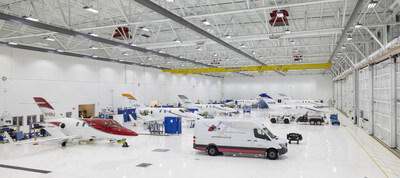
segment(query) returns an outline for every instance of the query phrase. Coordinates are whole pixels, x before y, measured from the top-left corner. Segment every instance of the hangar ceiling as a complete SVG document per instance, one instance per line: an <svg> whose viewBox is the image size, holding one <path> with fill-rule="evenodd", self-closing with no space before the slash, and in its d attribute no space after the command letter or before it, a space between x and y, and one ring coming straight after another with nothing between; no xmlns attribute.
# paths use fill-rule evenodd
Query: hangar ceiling
<svg viewBox="0 0 400 178"><path fill-rule="evenodd" d="M121 60L158 68L179 69L211 67L236 67L266 65L281 65L327 63L332 59L333 65L329 70L319 69L290 71L286 74L305 74L326 73L333 77L338 75L362 59L383 46L389 41L399 36L400 5L398 0L377 0L375 7L369 8L374 1L362 1L358 4L360 11L355 14L354 24L350 24L343 44L336 45L340 38L358 1L354 0L255 0L251 1L219 0L159 0L155 1L137 0L43 0L1 0L0 5L0 12L17 17L31 17L41 23L86 34L93 33L101 38L157 52L142 52L119 46L78 37L9 21L0 20L0 42L11 42L41 48L57 50L84 55ZM249 75L261 75L256 72L247 72L246 74L232 73L217 73L211 74L219 77ZM159 12L157 8L169 12L182 20L171 19ZM194 27L185 26L184 22L190 22ZM271 70L262 74L276 75ZM175 57L166 57L157 53L170 55ZM151 9L148 5L154 4ZM282 23L279 19L285 19Z"/></svg>

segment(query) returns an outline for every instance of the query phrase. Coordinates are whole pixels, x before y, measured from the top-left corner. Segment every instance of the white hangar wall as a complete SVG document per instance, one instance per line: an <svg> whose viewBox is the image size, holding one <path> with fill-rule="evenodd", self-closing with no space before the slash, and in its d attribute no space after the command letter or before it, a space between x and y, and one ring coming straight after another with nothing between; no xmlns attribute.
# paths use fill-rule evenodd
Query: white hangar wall
<svg viewBox="0 0 400 178"><path fill-rule="evenodd" d="M0 78L4 76L8 78L6 81L0 81L0 113L6 110L13 115L19 115L23 116L41 113L34 103L32 97L37 96L41 96L45 98L54 105L55 109L60 113L73 112L73 117L78 117L78 104L95 104L96 113L107 106L122 107L129 106L129 102L121 96L121 93L130 93L141 102L148 105L151 100L159 100L161 104L172 104L178 102L177 94L185 94L193 100L199 100L206 102L210 100L219 100L222 95L222 79L198 75L173 75L169 73L164 73L157 69L153 69L136 66L114 63L97 61L88 59L71 57L48 53L37 52L5 47L0 47Z"/></svg>
<svg viewBox="0 0 400 178"><path fill-rule="evenodd" d="M293 99L316 100L323 100L326 102L333 98L333 83L331 78L327 75L288 75L285 77L277 75L272 75L270 76L265 76L253 78L225 78L224 81L223 88L224 98L229 99L252 99L256 97L261 93L266 93L272 97L279 97L278 93L283 93Z"/></svg>

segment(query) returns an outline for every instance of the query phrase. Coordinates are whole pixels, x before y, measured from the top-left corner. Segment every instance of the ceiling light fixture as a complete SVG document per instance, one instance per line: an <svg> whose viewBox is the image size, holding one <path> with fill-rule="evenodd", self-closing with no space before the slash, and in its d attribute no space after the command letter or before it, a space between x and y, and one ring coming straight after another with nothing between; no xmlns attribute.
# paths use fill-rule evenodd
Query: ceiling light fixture
<svg viewBox="0 0 400 178"><path fill-rule="evenodd" d="M285 16L284 15L283 12L280 11L276 13L277 17L281 18Z"/></svg>
<svg viewBox="0 0 400 178"><path fill-rule="evenodd" d="M290 43L291 45L295 45L295 41L293 40L291 40Z"/></svg>
<svg viewBox="0 0 400 178"><path fill-rule="evenodd" d="M10 42L7 43L10 45L18 45L18 43L10 41Z"/></svg>
<svg viewBox="0 0 400 178"><path fill-rule="evenodd" d="M245 48L245 46L246 45L242 44L238 47L243 48Z"/></svg>
<svg viewBox="0 0 400 178"><path fill-rule="evenodd" d="M202 49L199 45L196 49L196 50L201 51Z"/></svg>
<svg viewBox="0 0 400 178"><path fill-rule="evenodd" d="M92 56L93 58L97 58L99 56L93 55Z"/></svg>
<svg viewBox="0 0 400 178"><path fill-rule="evenodd" d="M94 46L90 46L90 49L98 49L98 48Z"/></svg>
<svg viewBox="0 0 400 178"><path fill-rule="evenodd" d="M291 33L290 29L286 29L285 32L286 34L290 34Z"/></svg>
<svg viewBox="0 0 400 178"><path fill-rule="evenodd" d="M149 32L150 30L150 29L143 26L141 27L139 27L139 29L145 31Z"/></svg>
<svg viewBox="0 0 400 178"><path fill-rule="evenodd" d="M233 38L228 34L224 36L226 37L224 38L229 38L227 39Z"/></svg>
<svg viewBox="0 0 400 178"><path fill-rule="evenodd" d="M168 2L174 2L176 0L165 0Z"/></svg>
<svg viewBox="0 0 400 178"><path fill-rule="evenodd" d="M46 37L45 36L44 40L51 41L55 41L55 39L54 38Z"/></svg>
<svg viewBox="0 0 400 178"><path fill-rule="evenodd" d="M219 55L217 53L213 53L212 56L217 57Z"/></svg>
<svg viewBox="0 0 400 178"><path fill-rule="evenodd" d="M202 23L207 26L211 25L212 24L205 19L200 21L202 22Z"/></svg>
<svg viewBox="0 0 400 178"><path fill-rule="evenodd" d="M133 43L129 43L130 46L135 46L137 45Z"/></svg>
<svg viewBox="0 0 400 178"><path fill-rule="evenodd" d="M340 48L345 49L347 47L344 45Z"/></svg>
<svg viewBox="0 0 400 178"><path fill-rule="evenodd" d="M126 52L122 53L124 56L128 56L129 54Z"/></svg>
<svg viewBox="0 0 400 178"><path fill-rule="evenodd" d="M375 7L376 6L378 2L376 1L371 1L368 5L367 7L370 9Z"/></svg>
<svg viewBox="0 0 400 178"><path fill-rule="evenodd" d="M88 33L90 36L98 37L98 35L92 32Z"/></svg>
<svg viewBox="0 0 400 178"><path fill-rule="evenodd" d="M38 22L39 20L35 18L28 16L23 16L22 18L32 21Z"/></svg>
<svg viewBox="0 0 400 178"><path fill-rule="evenodd" d="M65 51L60 49L59 49L55 50L60 53L63 53Z"/></svg>
<svg viewBox="0 0 400 178"><path fill-rule="evenodd" d="M90 6L85 6L82 8L93 13L98 13L99 11L95 9L91 6L89 7Z"/></svg>
<svg viewBox="0 0 400 178"><path fill-rule="evenodd" d="M253 56L256 52L254 51L252 51Z"/></svg>
<svg viewBox="0 0 400 178"><path fill-rule="evenodd" d="M178 38L173 41L177 43L181 43L181 42Z"/></svg>
<svg viewBox="0 0 400 178"><path fill-rule="evenodd" d="M363 25L361 23L357 23L355 26L355 28L359 28Z"/></svg>
<svg viewBox="0 0 400 178"><path fill-rule="evenodd" d="M352 36L349 35L347 38L347 41L349 41L353 39Z"/></svg>
<svg viewBox="0 0 400 178"><path fill-rule="evenodd" d="M293 50L296 52L298 52L298 49L296 48Z"/></svg>
<svg viewBox="0 0 400 178"><path fill-rule="evenodd" d="M145 58L150 61L153 59L150 57Z"/></svg>

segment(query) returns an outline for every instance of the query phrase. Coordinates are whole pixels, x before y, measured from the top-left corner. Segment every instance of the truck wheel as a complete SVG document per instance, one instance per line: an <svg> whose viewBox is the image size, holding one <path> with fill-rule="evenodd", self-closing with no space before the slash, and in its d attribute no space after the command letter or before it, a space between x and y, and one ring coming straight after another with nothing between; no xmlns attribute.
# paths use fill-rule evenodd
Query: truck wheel
<svg viewBox="0 0 400 178"><path fill-rule="evenodd" d="M291 144L291 140L289 140L289 144Z"/></svg>
<svg viewBox="0 0 400 178"><path fill-rule="evenodd" d="M316 123L317 125L321 125L321 121L317 121Z"/></svg>
<svg viewBox="0 0 400 178"><path fill-rule="evenodd" d="M315 125L315 121L311 120L310 123L310 125Z"/></svg>
<svg viewBox="0 0 400 178"><path fill-rule="evenodd" d="M67 141L65 141L61 143L61 146L65 147L67 143Z"/></svg>
<svg viewBox="0 0 400 178"><path fill-rule="evenodd" d="M284 122L285 124L289 124L289 119L285 119Z"/></svg>
<svg viewBox="0 0 400 178"><path fill-rule="evenodd" d="M271 120L271 123L276 123L276 119L275 118L271 118L270 122Z"/></svg>
<svg viewBox="0 0 400 178"><path fill-rule="evenodd" d="M216 156L218 153L218 149L214 146L210 146L208 149L208 154L211 156Z"/></svg>
<svg viewBox="0 0 400 178"><path fill-rule="evenodd" d="M273 149L271 149L267 151L267 158L272 160L276 160L278 158L278 154L277 150Z"/></svg>

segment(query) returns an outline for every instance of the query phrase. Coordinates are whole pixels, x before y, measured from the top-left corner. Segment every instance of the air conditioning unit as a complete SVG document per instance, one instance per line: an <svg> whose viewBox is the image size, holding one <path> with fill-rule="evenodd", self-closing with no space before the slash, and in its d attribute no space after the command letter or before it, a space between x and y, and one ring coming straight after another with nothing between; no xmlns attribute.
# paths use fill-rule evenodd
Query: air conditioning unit
<svg viewBox="0 0 400 178"><path fill-rule="evenodd" d="M132 35L131 37L129 29L128 27L118 27L115 31L115 35L114 33L113 38L121 40L128 39L132 39Z"/></svg>
<svg viewBox="0 0 400 178"><path fill-rule="evenodd" d="M283 26L287 26L289 25L288 21L286 17L290 15L289 14L287 10L283 10L283 9L279 11L277 10L275 10L270 13L271 19L269 21L270 25L274 27Z"/></svg>

